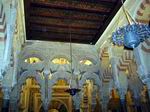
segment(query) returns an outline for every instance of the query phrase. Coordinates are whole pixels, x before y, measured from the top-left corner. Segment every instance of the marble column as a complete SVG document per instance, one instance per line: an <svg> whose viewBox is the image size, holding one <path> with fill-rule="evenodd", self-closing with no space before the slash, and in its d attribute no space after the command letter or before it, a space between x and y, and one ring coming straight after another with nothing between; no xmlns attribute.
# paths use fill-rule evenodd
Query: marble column
<svg viewBox="0 0 150 112"><path fill-rule="evenodd" d="M121 112L127 112L126 102L125 99L120 99L120 108Z"/></svg>
<svg viewBox="0 0 150 112"><path fill-rule="evenodd" d="M121 88L120 90L119 88L120 101L120 112L127 112L126 100L125 96L127 91L125 89Z"/></svg>
<svg viewBox="0 0 150 112"><path fill-rule="evenodd" d="M10 102L10 112L18 112L18 104L16 100L13 101L12 99Z"/></svg>
<svg viewBox="0 0 150 112"><path fill-rule="evenodd" d="M44 112L48 112L49 108L49 104L51 99L50 98L49 88L48 90L49 86L48 88L48 78L50 74L50 69L49 71L48 66L47 68L43 70L44 77L45 81L44 85L43 92L42 92L44 95L42 102L43 106L42 104L43 108L43 110Z"/></svg>
<svg viewBox="0 0 150 112"><path fill-rule="evenodd" d="M146 81L146 83L148 90L149 101L150 103L150 79Z"/></svg>
<svg viewBox="0 0 150 112"><path fill-rule="evenodd" d="M141 104L140 97L134 97L134 107L136 112L142 112Z"/></svg>
<svg viewBox="0 0 150 112"><path fill-rule="evenodd" d="M10 91L11 91L9 87L4 87L2 88L3 94L3 99L2 108L2 112L8 112L9 111L9 107L10 95Z"/></svg>
<svg viewBox="0 0 150 112"><path fill-rule="evenodd" d="M78 93L72 97L73 99L74 106L75 108L75 112L80 112L80 108L81 100L81 92Z"/></svg>

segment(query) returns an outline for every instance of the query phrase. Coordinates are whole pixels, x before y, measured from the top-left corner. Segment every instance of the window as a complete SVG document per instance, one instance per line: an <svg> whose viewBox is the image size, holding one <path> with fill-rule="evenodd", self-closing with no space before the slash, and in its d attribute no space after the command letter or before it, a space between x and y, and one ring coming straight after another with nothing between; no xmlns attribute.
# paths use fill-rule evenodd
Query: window
<svg viewBox="0 0 150 112"><path fill-rule="evenodd" d="M89 66L94 64L89 60L85 59L86 60L82 60L81 59L80 64L88 65Z"/></svg>
<svg viewBox="0 0 150 112"><path fill-rule="evenodd" d="M36 57L30 57L26 59L25 60L24 62L31 64L37 63L42 61L38 58Z"/></svg>
<svg viewBox="0 0 150 112"><path fill-rule="evenodd" d="M70 62L65 58L56 58L51 61L55 64L65 65L63 64L69 64Z"/></svg>

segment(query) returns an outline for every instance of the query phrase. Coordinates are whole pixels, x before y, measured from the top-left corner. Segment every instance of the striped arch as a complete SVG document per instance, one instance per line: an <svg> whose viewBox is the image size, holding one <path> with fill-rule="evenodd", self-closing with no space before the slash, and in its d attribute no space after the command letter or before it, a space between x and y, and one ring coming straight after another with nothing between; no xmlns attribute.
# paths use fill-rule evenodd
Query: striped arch
<svg viewBox="0 0 150 112"><path fill-rule="evenodd" d="M150 12L149 12L150 8L150 0L142 0L142 4L141 2L139 9L137 10L136 17L136 21L140 23L143 23L148 24L150 20ZM144 13L147 12L148 12L148 13Z"/></svg>
<svg viewBox="0 0 150 112"><path fill-rule="evenodd" d="M109 82L112 78L112 71L110 66L109 68L109 64L107 68L106 66L104 69L104 71L102 75L102 81L105 83ZM109 58L108 47L107 47L103 48L103 49L101 53L100 58L101 60L106 59L109 61Z"/></svg>
<svg viewBox="0 0 150 112"><path fill-rule="evenodd" d="M1 41L5 41L5 40L7 36L6 33L7 33L6 30L6 19L4 11L3 5L4 4L0 3L0 43Z"/></svg>
<svg viewBox="0 0 150 112"><path fill-rule="evenodd" d="M19 78L18 82L14 87L11 93L11 100L12 102L16 101L17 102L18 101L20 97L21 89L22 85L24 85L26 81L27 78L35 78L35 79L39 85L40 86L40 90L41 94L41 96L44 91L43 92L42 88L43 90L42 83L44 83L39 74L40 73L38 73L35 71L26 71L24 72L23 72Z"/></svg>
<svg viewBox="0 0 150 112"><path fill-rule="evenodd" d="M5 44L7 36L6 23L6 19L4 11L4 7L3 6L2 1L0 1L0 63L2 61L4 57L3 56L3 55L5 51Z"/></svg>
<svg viewBox="0 0 150 112"><path fill-rule="evenodd" d="M112 68L111 67L107 67L104 71L103 75L102 76L102 81L105 83L109 83L112 78Z"/></svg>
<svg viewBox="0 0 150 112"><path fill-rule="evenodd" d="M102 52L100 54L100 60L102 60L104 58L109 58L108 49L108 47L104 47L106 48L103 48Z"/></svg>
<svg viewBox="0 0 150 112"><path fill-rule="evenodd" d="M132 67L131 67L133 60L133 51L124 51L123 55L122 56L119 61L119 64L117 66L118 70L121 71L126 71L127 70L131 73L133 73Z"/></svg>

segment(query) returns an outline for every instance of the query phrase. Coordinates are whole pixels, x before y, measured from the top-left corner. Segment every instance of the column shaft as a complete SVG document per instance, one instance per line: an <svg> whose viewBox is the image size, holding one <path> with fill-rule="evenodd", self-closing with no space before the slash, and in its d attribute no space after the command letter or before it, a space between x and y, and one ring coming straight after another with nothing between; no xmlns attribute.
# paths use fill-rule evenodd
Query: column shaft
<svg viewBox="0 0 150 112"><path fill-rule="evenodd" d="M2 108L2 112L9 112L9 99L3 99Z"/></svg>

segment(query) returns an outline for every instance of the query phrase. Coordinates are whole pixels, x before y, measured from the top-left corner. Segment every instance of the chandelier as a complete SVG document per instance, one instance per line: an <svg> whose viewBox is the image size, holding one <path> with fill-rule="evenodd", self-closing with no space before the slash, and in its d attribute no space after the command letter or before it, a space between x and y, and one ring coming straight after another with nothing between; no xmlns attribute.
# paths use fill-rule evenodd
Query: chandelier
<svg viewBox="0 0 150 112"><path fill-rule="evenodd" d="M65 92L69 93L72 97L73 96L77 94L76 93L80 92L79 86L78 82L79 84L78 80L78 76L77 78L73 73L72 66L72 40L70 27L69 26L69 30L70 34L69 32L70 42L70 62L71 76L69 86L69 87ZM72 86L72 81L75 81L76 85L77 86L73 85ZM73 88L73 86L74 86L74 87Z"/></svg>
<svg viewBox="0 0 150 112"><path fill-rule="evenodd" d="M141 42L142 42L148 38L150 37L150 26L147 24L142 24L136 23L132 17L130 15L125 9L124 5L123 4L123 0L122 3L123 11L129 24L120 28L113 33L112 36L112 40L115 45L123 46L123 45L128 48L133 48L137 47L140 43ZM129 19L130 19L134 22L132 25Z"/></svg>

